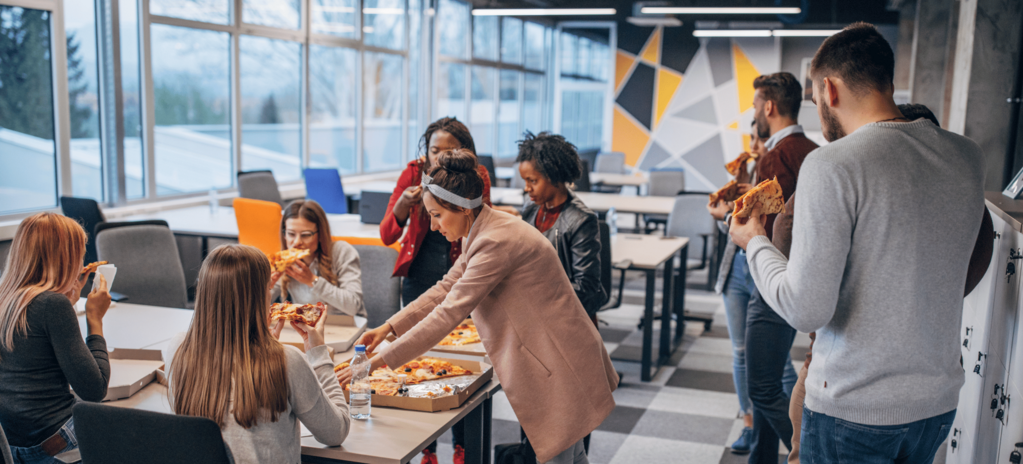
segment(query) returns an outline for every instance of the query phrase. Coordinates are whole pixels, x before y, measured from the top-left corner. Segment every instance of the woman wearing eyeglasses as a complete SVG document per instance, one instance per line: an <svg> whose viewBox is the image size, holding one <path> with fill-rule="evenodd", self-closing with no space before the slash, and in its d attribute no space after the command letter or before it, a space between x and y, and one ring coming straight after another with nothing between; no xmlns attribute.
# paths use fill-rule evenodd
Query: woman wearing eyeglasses
<svg viewBox="0 0 1023 464"><path fill-rule="evenodd" d="M274 272L270 278L273 283L272 298L299 304L325 303L331 311L351 315L366 316L362 293L360 260L357 251L346 242L333 242L327 217L321 206L313 200L296 200L288 205L283 212L280 233L282 247L286 249L310 249L310 255L287 268L283 273Z"/></svg>

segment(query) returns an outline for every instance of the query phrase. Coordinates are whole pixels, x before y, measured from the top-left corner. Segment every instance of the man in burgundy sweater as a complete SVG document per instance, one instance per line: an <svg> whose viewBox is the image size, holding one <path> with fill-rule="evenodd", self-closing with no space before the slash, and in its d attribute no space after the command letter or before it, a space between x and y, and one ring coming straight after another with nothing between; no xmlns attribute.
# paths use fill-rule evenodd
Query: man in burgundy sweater
<svg viewBox="0 0 1023 464"><path fill-rule="evenodd" d="M789 353L796 331L768 306L756 289L751 296L747 312L746 353L748 387L754 418L750 463L778 463L779 438L791 449L792 424L788 416L789 398L797 377ZM819 146L804 135L802 127L796 123L802 99L802 89L798 81L792 74L783 72L759 77L754 81L755 94L754 101L756 129L760 137L766 139L767 154L757 161L755 183L777 177L786 201L794 194L799 171L805 157ZM775 215L769 215L765 226L769 239L791 241L791 237L773 237Z"/></svg>

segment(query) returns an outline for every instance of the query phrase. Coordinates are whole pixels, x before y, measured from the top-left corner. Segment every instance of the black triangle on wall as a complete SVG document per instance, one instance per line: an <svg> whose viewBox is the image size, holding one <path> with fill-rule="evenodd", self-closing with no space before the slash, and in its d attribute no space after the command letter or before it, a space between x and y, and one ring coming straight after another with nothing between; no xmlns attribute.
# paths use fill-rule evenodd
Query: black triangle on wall
<svg viewBox="0 0 1023 464"><path fill-rule="evenodd" d="M616 102L649 130L652 124L652 115L654 96L654 81L655 71L653 67L643 62L639 62L620 92Z"/></svg>

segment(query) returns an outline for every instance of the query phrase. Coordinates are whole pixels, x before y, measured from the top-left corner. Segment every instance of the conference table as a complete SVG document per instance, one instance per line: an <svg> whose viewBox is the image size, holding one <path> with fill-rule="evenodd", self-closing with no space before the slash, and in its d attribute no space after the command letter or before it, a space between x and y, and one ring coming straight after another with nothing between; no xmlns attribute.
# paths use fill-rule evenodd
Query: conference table
<svg viewBox="0 0 1023 464"><path fill-rule="evenodd" d="M639 187L648 183L649 179L647 174L643 172L638 172L634 174L625 174L594 172L590 172L589 176L591 184L598 184L612 186L624 186ZM497 167L495 170L495 176L500 180L509 180L519 175L516 169L512 167Z"/></svg>
<svg viewBox="0 0 1023 464"><path fill-rule="evenodd" d="M351 431L341 447L329 447L320 443L303 427L301 431L302 463L328 463L351 462L381 464L408 464L426 447L457 422L465 420L465 449L466 463L481 464L490 462L491 438L491 425L493 397L502 387L496 377L476 391L461 407L452 410L430 413L378 407L373 409L370 420L352 420ZM110 308L104 319L104 336L110 349L162 349L176 334L187 331L194 311L123 303L118 303ZM109 405L171 414L167 385L155 380L128 398L105 403ZM352 358L355 348L334 355L335 362ZM78 317L84 336L86 323L84 314ZM84 309L84 299L78 303L80 309Z"/></svg>
<svg viewBox="0 0 1023 464"><path fill-rule="evenodd" d="M615 193L585 192L575 192L576 196L592 210L596 212L607 212L612 208L621 213L650 214L658 214L667 215L671 213L675 202L675 197L653 196L626 196ZM520 206L524 203L525 195L521 189L511 188L491 188L491 202L499 205Z"/></svg>

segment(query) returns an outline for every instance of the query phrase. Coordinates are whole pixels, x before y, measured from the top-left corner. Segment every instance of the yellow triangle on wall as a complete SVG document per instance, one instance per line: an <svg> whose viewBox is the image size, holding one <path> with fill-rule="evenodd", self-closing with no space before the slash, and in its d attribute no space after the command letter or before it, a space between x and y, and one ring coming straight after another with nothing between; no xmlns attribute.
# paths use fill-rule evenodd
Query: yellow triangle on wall
<svg viewBox="0 0 1023 464"><path fill-rule="evenodd" d="M738 121L733 121L728 127L729 129L738 130Z"/></svg>
<svg viewBox="0 0 1023 464"><path fill-rule="evenodd" d="M751 144L751 134L747 133L743 133L742 136L743 146L744 150L747 154L751 152L750 142Z"/></svg>
<svg viewBox="0 0 1023 464"><path fill-rule="evenodd" d="M661 41L661 27L657 27L650 37L640 55L642 59L656 65L659 64L660 49Z"/></svg>
<svg viewBox="0 0 1023 464"><path fill-rule="evenodd" d="M747 57L738 45L733 44L733 58L737 81L739 110L740 114L753 107L753 101L755 90L753 87L753 81L761 74Z"/></svg>
<svg viewBox="0 0 1023 464"><path fill-rule="evenodd" d="M618 49L616 58L615 81L615 87L616 91L620 89L625 79L636 60L637 59Z"/></svg>
<svg viewBox="0 0 1023 464"><path fill-rule="evenodd" d="M656 108L654 125L657 126L675 92L678 88L682 81L683 76L665 68L661 68L658 72L658 82L656 92Z"/></svg>
<svg viewBox="0 0 1023 464"><path fill-rule="evenodd" d="M614 107L613 124L612 151L621 152L625 154L626 165L635 166L645 149L650 137L646 130L634 122L619 108Z"/></svg>

